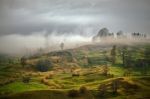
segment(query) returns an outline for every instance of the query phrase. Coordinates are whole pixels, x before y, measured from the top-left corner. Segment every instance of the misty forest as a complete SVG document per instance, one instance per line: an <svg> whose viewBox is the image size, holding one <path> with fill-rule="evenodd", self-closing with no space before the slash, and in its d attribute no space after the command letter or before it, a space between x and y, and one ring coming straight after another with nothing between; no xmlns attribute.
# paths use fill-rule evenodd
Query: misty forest
<svg viewBox="0 0 150 99"><path fill-rule="evenodd" d="M150 9L150 0L0 0L0 99L150 99Z"/></svg>

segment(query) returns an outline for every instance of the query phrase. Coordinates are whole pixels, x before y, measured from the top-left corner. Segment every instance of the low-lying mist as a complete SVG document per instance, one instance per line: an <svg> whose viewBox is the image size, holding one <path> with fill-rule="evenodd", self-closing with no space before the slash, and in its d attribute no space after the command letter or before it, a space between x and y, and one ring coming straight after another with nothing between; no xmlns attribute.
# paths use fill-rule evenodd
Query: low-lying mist
<svg viewBox="0 0 150 99"><path fill-rule="evenodd" d="M60 44L63 43L64 43L64 49L67 49L79 47L83 45L92 44L99 44L103 45L110 44L112 45L117 43L118 44L127 44L131 45L136 42L137 43L150 43L149 40L150 42L149 38L132 38L131 36L125 37L127 38L122 38L112 37L102 38L98 41L94 42L92 40L93 36L88 36L76 34L65 34L59 35L55 33L48 34L48 33L43 32L41 33L35 33L28 35L22 35L16 34L1 36L0 39L0 53L3 53L13 55L30 55L41 52L44 53L57 50L61 50Z"/></svg>
<svg viewBox="0 0 150 99"><path fill-rule="evenodd" d="M86 37L79 35L69 35L63 34L65 35L61 35L49 34L51 35L45 34L40 34L24 35L12 34L14 35L9 35L1 36L0 39L0 53L14 54L17 55L32 54L38 52L40 50L44 50L44 52L56 50L60 50L61 49L60 46L61 43L64 43L64 49L67 49L81 46L82 45L86 44L90 42L91 42L91 37Z"/></svg>

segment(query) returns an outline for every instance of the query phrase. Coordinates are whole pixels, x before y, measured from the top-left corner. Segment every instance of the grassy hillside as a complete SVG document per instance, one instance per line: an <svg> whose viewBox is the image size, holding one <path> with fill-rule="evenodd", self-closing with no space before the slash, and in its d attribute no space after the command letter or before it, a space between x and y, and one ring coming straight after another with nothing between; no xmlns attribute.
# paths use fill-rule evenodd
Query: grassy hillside
<svg viewBox="0 0 150 99"><path fill-rule="evenodd" d="M149 86L150 81L150 77L135 77L129 78L131 77L126 77L124 78L113 78L105 80L99 83L93 82L94 83L85 84L85 86L92 87L94 87L91 89L87 89L89 90L85 93L81 93L78 91L77 96L71 97L68 95L69 91L70 90L50 90L28 91L22 93L21 90L20 91L21 93L18 93L4 97L2 98L8 99L6 98L17 99L21 99L19 98L26 99L34 99L32 98L41 99L61 99L59 98L66 99L97 99L101 98L112 99L133 99L131 98L138 99L149 99L150 97L150 84ZM118 92L114 94L111 88L109 88L109 84L114 80L117 80L115 79L119 79L120 83L119 82ZM101 85L104 84L108 85L107 90L104 96L100 96L99 93L100 93L98 89L95 89L94 86L98 86ZM77 90L79 89L75 89ZM43 87L44 89L44 86Z"/></svg>
<svg viewBox="0 0 150 99"><path fill-rule="evenodd" d="M37 54L32 56L20 58L16 57L12 57L8 56L4 58L5 55L0 57L0 94L1 98L6 98L21 99L19 98L28 99L34 99L32 98L41 99L61 99L59 98L66 99L98 99L102 98L107 99L150 99L150 69L149 65L150 53L149 54L150 44L136 44L134 45L116 45L115 54L112 54L113 45L88 45L80 47L79 48L60 51L56 51L48 53L41 54ZM43 69L47 68L45 72L39 70ZM113 57L116 60L113 64ZM43 66L51 66L49 68ZM41 62L39 68L39 62ZM23 59L23 61L20 60Z"/></svg>

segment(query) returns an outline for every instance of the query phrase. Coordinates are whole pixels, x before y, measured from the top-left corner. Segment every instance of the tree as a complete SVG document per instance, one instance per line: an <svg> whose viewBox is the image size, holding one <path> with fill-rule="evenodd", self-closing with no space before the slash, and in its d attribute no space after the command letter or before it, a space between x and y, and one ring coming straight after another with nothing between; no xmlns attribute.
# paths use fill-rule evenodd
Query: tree
<svg viewBox="0 0 150 99"><path fill-rule="evenodd" d="M39 60L36 65L36 69L39 71L44 72L48 71L51 67L52 69L52 65L51 61L50 61L46 59L42 60Z"/></svg>
<svg viewBox="0 0 150 99"><path fill-rule="evenodd" d="M111 56L112 64L115 64L116 60L116 45L114 45L111 51Z"/></svg>
<svg viewBox="0 0 150 99"><path fill-rule="evenodd" d="M123 66L126 66L126 61L127 51L127 47L125 46L123 46L120 51L121 56L122 58L122 62Z"/></svg>
<svg viewBox="0 0 150 99"><path fill-rule="evenodd" d="M62 51L64 49L64 45L63 41L60 45Z"/></svg>
<svg viewBox="0 0 150 99"><path fill-rule="evenodd" d="M109 71L109 69L107 65L106 65L102 67L102 74L105 76L107 76Z"/></svg>
<svg viewBox="0 0 150 99"><path fill-rule="evenodd" d="M100 39L101 38L109 36L109 34L110 34L108 29L106 28L102 28L98 33L98 34L93 37L92 40L93 41L99 41Z"/></svg>
<svg viewBox="0 0 150 99"><path fill-rule="evenodd" d="M102 84L98 87L99 93L100 96L104 96L105 92L106 94L107 88L106 90L107 86L104 84Z"/></svg>
<svg viewBox="0 0 150 99"><path fill-rule="evenodd" d="M147 48L143 48L145 49L141 51L141 57L140 58L136 60L136 67L137 65L140 69L141 75L147 75L149 69L150 63L150 47L145 47Z"/></svg>
<svg viewBox="0 0 150 99"><path fill-rule="evenodd" d="M21 60L21 65L24 67L26 64L27 59L24 57L22 57Z"/></svg>
<svg viewBox="0 0 150 99"><path fill-rule="evenodd" d="M123 36L123 30L122 32L121 30L117 32L117 37L119 37Z"/></svg>
<svg viewBox="0 0 150 99"><path fill-rule="evenodd" d="M148 61L146 62L149 66L150 64L150 47L146 47L144 51L144 59L145 59Z"/></svg>
<svg viewBox="0 0 150 99"><path fill-rule="evenodd" d="M143 72L143 74L147 75L148 69L150 65L150 47L146 47L144 51L144 58L142 62Z"/></svg>
<svg viewBox="0 0 150 99"><path fill-rule="evenodd" d="M109 35L109 30L107 28L103 28L98 32L97 36L101 37L105 37Z"/></svg>
<svg viewBox="0 0 150 99"><path fill-rule="evenodd" d="M140 59L139 62L140 60L141 70L141 74L143 75L147 75L148 70L147 66L148 67L147 63L146 63L145 59Z"/></svg>
<svg viewBox="0 0 150 99"><path fill-rule="evenodd" d="M131 68L126 68L128 69L125 69L123 76L130 76L131 74Z"/></svg>
<svg viewBox="0 0 150 99"><path fill-rule="evenodd" d="M113 93L117 93L117 92L119 85L119 80L117 79L115 80L113 80L112 83L112 87Z"/></svg>

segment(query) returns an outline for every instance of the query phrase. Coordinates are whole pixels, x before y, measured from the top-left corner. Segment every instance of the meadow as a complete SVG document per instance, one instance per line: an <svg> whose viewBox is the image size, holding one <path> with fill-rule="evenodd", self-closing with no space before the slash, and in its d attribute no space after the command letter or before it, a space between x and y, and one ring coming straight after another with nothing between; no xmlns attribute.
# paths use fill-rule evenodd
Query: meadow
<svg viewBox="0 0 150 99"><path fill-rule="evenodd" d="M121 45L120 44L110 45L101 45L97 44L95 45L90 45L82 46L78 48L58 51L51 52L42 54L38 54L31 56L20 58L22 57L16 57L1 55L0 60L0 98L5 99L34 99L32 98L41 99L101 99L150 99L150 69L149 65L150 57L150 45L148 44ZM45 67L43 66L49 66L50 64L50 68ZM44 62L40 60L49 60Z"/></svg>

